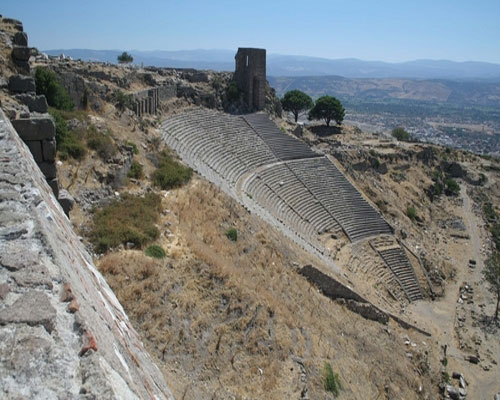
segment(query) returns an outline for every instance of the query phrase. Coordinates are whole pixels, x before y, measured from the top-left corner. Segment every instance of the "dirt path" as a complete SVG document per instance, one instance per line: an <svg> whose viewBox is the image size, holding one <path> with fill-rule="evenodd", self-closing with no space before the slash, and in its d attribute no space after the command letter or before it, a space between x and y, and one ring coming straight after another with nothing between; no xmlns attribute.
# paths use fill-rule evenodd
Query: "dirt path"
<svg viewBox="0 0 500 400"><path fill-rule="evenodd" d="M484 265L481 252L481 222L479 217L474 214L471 200L466 192L465 185L462 185L461 196L463 200L463 205L461 209L457 209L456 213L463 219L470 237L468 241L457 245L457 251L451 255L456 271L455 280L447 284L444 298L439 299L433 302L419 302L410 305L407 311L411 317L427 328L433 334L433 338L441 345L447 345L447 357L448 361L447 372L451 375L454 371L463 373L470 384L467 388L468 398L477 399L486 399L493 398L494 394L500 391L500 369L497 364L491 371L484 371L482 365L474 365L465 360L465 356L472 354L461 350L455 327L457 323L457 304L460 294L460 287L464 281L473 284L481 282L482 277L481 272ZM475 304L471 306L477 314L481 313L478 304L488 298L488 294L484 285L475 285L474 298ZM477 329L474 325L472 319L468 318L463 328L465 332ZM468 267L469 258L477 261L477 266L474 270ZM490 338L493 342L493 350L498 348L499 338ZM490 344L483 343L481 350Z"/></svg>

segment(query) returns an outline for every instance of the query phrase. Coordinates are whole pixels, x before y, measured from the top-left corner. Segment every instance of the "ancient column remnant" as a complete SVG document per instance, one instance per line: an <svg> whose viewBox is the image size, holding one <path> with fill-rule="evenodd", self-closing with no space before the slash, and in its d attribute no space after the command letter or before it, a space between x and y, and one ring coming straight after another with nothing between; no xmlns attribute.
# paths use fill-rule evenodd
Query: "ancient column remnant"
<svg viewBox="0 0 500 400"><path fill-rule="evenodd" d="M244 92L245 100L250 110L263 110L265 103L266 73L266 50L254 48L239 48L235 58L235 65L236 63L234 78L239 88Z"/></svg>

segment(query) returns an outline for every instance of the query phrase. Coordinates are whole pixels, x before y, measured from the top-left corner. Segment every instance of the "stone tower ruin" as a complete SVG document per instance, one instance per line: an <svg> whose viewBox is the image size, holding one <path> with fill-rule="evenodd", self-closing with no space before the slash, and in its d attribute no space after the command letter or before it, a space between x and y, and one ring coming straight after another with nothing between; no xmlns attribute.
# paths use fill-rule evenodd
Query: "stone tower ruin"
<svg viewBox="0 0 500 400"><path fill-rule="evenodd" d="M238 52L235 56L235 71L234 78L238 86L244 93L245 100L250 110L262 110L265 104L266 74L266 50L254 48L238 48Z"/></svg>

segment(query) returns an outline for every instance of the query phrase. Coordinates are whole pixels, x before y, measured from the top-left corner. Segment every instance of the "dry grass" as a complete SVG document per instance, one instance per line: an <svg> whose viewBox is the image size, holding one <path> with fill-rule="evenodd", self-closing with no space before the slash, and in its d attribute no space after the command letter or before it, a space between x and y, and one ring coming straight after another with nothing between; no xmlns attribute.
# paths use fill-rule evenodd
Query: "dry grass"
<svg viewBox="0 0 500 400"><path fill-rule="evenodd" d="M177 397L186 399L209 398L239 398L271 399L299 398L306 386L310 398L326 398L323 383L323 368L326 361L335 366L345 387L339 398L417 398L416 389L423 384L423 392L434 398L435 388L428 372L417 373L413 364L406 356L401 332L389 335L381 325L367 321L322 296L290 267L293 261L304 262L308 257L290 245L285 239L253 217L211 185L199 181L179 190L165 202L179 224L170 227L176 231L175 247L184 246L182 259L153 260L134 250L104 256L99 266L142 335L148 348L164 372ZM224 233L230 226L238 230L238 242L229 242ZM302 380L302 370L295 357L304 359L305 384ZM420 344L415 354L423 353L420 337L411 338ZM392 332L398 332L398 328L391 327Z"/></svg>

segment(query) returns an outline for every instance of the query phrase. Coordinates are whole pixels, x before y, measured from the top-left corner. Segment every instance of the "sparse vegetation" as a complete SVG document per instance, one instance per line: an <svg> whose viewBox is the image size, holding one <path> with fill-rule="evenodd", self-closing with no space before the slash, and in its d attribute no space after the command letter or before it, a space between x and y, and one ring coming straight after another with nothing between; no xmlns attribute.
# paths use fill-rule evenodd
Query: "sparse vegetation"
<svg viewBox="0 0 500 400"><path fill-rule="evenodd" d="M447 178L444 182L445 184L445 194L448 196L456 196L459 194L460 190L460 186L455 180L451 178Z"/></svg>
<svg viewBox="0 0 500 400"><path fill-rule="evenodd" d="M434 182L426 191L427 194L431 201L433 201L441 196L443 193L448 196L457 196L460 192L460 186L457 181L452 178L448 177L439 169L434 170L432 174L432 178Z"/></svg>
<svg viewBox="0 0 500 400"><path fill-rule="evenodd" d="M103 133L99 132L93 125L88 130L86 134L87 146L91 149L95 150L99 156L103 160L107 160L115 154L117 150L110 136L110 131Z"/></svg>
<svg viewBox="0 0 500 400"><path fill-rule="evenodd" d="M490 290L496 297L496 306L493 319L498 319L498 315L500 299L500 252L495 252L485 261L485 266L482 272L485 279L490 286Z"/></svg>
<svg viewBox="0 0 500 400"><path fill-rule="evenodd" d="M136 179L141 179L143 176L143 166L138 162L134 160L131 165L130 169L127 175L129 178Z"/></svg>
<svg viewBox="0 0 500 400"><path fill-rule="evenodd" d="M56 128L56 149L60 159L66 160L69 157L76 159L80 159L84 157L86 153L86 149L79 136L75 132L68 129L66 121L58 110L50 110L50 113L54 119Z"/></svg>
<svg viewBox="0 0 500 400"><path fill-rule="evenodd" d="M340 391L342 388L339 375L336 373L334 373L332 367L330 363L325 363L323 375L323 382L325 391L332 393L334 397L338 396Z"/></svg>
<svg viewBox="0 0 500 400"><path fill-rule="evenodd" d="M134 104L132 95L128 94L125 94L122 90L118 90L114 92L114 97L116 104L116 106L119 110L132 109Z"/></svg>
<svg viewBox="0 0 500 400"><path fill-rule="evenodd" d="M407 215L412 221L416 219L417 217L417 212L415 208L416 207L410 206L408 207L407 208Z"/></svg>
<svg viewBox="0 0 500 400"><path fill-rule="evenodd" d="M311 97L299 90L294 90L287 92L281 100L282 107L284 111L292 112L295 122L297 122L299 115L304 112L308 110L313 106L313 102Z"/></svg>
<svg viewBox="0 0 500 400"><path fill-rule="evenodd" d="M37 67L35 71L36 93L39 95L45 95L48 105L61 110L73 110L74 105L66 91L59 81L56 74L52 71L44 67Z"/></svg>
<svg viewBox="0 0 500 400"><path fill-rule="evenodd" d="M309 111L308 120L324 120L327 127L329 126L331 121L335 121L337 125L341 125L345 115L345 111L341 103L337 98L330 96L322 96L315 101L313 108Z"/></svg>
<svg viewBox="0 0 500 400"><path fill-rule="evenodd" d="M117 59L118 63L123 64L127 64L133 62L133 56L124 51L121 55L117 56Z"/></svg>
<svg viewBox="0 0 500 400"><path fill-rule="evenodd" d="M110 204L94 211L93 220L93 225L90 235L90 240L93 245L96 252L102 253L121 244L133 243L134 247L140 247L158 238L159 232L155 225L161 211L161 199L159 195L152 193L148 193L143 197L135 196L128 194L123 194L121 198L114 201Z"/></svg>
<svg viewBox="0 0 500 400"><path fill-rule="evenodd" d="M237 230L234 228L230 228L226 230L225 234L228 239L235 242L237 241L238 233L237 235Z"/></svg>
<svg viewBox="0 0 500 400"><path fill-rule="evenodd" d="M400 141L408 141L412 138L411 137L410 133L406 131L403 127L399 126L401 127L397 127L392 130L391 135L395 138Z"/></svg>
<svg viewBox="0 0 500 400"><path fill-rule="evenodd" d="M132 147L134 155L138 155L139 154L139 150L136 144L130 141L126 141L125 144L126 145Z"/></svg>
<svg viewBox="0 0 500 400"><path fill-rule="evenodd" d="M189 181L192 175L192 170L189 168L182 165L178 162L169 154L165 150L159 154L159 166L153 173L151 178L154 186L158 187L163 190L166 190L181 186Z"/></svg>
<svg viewBox="0 0 500 400"><path fill-rule="evenodd" d="M161 246L157 245L151 245L146 248L145 253L148 257L157 258L157 259L161 259L166 257L166 253L165 251Z"/></svg>

